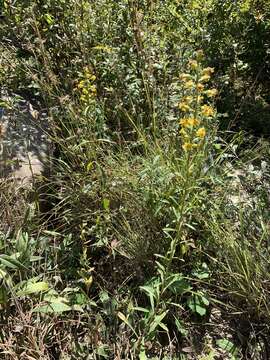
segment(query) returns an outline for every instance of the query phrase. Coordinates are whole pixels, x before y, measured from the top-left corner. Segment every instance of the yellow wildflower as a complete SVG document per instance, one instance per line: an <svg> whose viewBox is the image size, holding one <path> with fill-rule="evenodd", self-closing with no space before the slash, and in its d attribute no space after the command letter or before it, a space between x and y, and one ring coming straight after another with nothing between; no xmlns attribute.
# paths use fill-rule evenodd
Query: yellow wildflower
<svg viewBox="0 0 270 360"><path fill-rule="evenodd" d="M198 80L201 82L206 82L210 80L210 75L204 74L206 75L204 75Z"/></svg>
<svg viewBox="0 0 270 360"><path fill-rule="evenodd" d="M91 85L89 88L92 93L92 94L96 94L97 92L96 86L95 85Z"/></svg>
<svg viewBox="0 0 270 360"><path fill-rule="evenodd" d="M205 93L208 97L212 98L210 97L214 97L218 94L218 90L216 89L210 89L206 91Z"/></svg>
<svg viewBox="0 0 270 360"><path fill-rule="evenodd" d="M200 124L200 120L196 118L189 118L188 121L188 125L191 126L198 126Z"/></svg>
<svg viewBox="0 0 270 360"><path fill-rule="evenodd" d="M196 70L198 67L198 62L195 60L190 60L189 63L189 65L192 70Z"/></svg>
<svg viewBox="0 0 270 360"><path fill-rule="evenodd" d="M96 76L90 73L86 73L86 78L90 81L95 81L96 80Z"/></svg>
<svg viewBox="0 0 270 360"><path fill-rule="evenodd" d="M204 59L204 54L203 49L202 51L201 49L196 52L196 57L198 61L200 61Z"/></svg>
<svg viewBox="0 0 270 360"><path fill-rule="evenodd" d="M200 92L204 90L204 85L200 83L198 83L196 87L196 89Z"/></svg>
<svg viewBox="0 0 270 360"><path fill-rule="evenodd" d="M186 96L184 99L185 102L187 103L191 103L193 101L193 97L191 96Z"/></svg>
<svg viewBox="0 0 270 360"><path fill-rule="evenodd" d="M180 128L182 129L178 132L185 138L188 138L188 134L187 133L184 129L185 128Z"/></svg>
<svg viewBox="0 0 270 360"><path fill-rule="evenodd" d="M202 71L203 76L204 75L208 75L209 77L213 72L214 74L214 68L208 67L206 69L205 67Z"/></svg>
<svg viewBox="0 0 270 360"><path fill-rule="evenodd" d="M181 118L179 122L182 127L188 127L189 125L189 119L187 118Z"/></svg>
<svg viewBox="0 0 270 360"><path fill-rule="evenodd" d="M85 84L85 82L86 81L82 80L78 82L77 87L79 89L80 89L84 88Z"/></svg>
<svg viewBox="0 0 270 360"><path fill-rule="evenodd" d="M181 111L186 112L190 110L190 109L189 105L183 102L180 102L178 106Z"/></svg>
<svg viewBox="0 0 270 360"><path fill-rule="evenodd" d="M206 134L206 131L204 127L202 127L198 129L196 133L196 136L200 138L204 138Z"/></svg>
<svg viewBox="0 0 270 360"><path fill-rule="evenodd" d="M198 98L198 102L201 102L203 100L203 96L198 96L197 100Z"/></svg>
<svg viewBox="0 0 270 360"><path fill-rule="evenodd" d="M181 81L186 81L190 79L191 75L190 74L182 73L182 75L181 73L179 77Z"/></svg>
<svg viewBox="0 0 270 360"><path fill-rule="evenodd" d="M207 117L210 117L214 115L215 111L211 106L207 105L203 105L201 108L201 114Z"/></svg>
<svg viewBox="0 0 270 360"><path fill-rule="evenodd" d="M193 150L192 149L194 144L187 142L183 144L182 147L185 151Z"/></svg>
<svg viewBox="0 0 270 360"><path fill-rule="evenodd" d="M191 80L189 80L189 81L185 83L185 88L190 89L194 86L194 82Z"/></svg>

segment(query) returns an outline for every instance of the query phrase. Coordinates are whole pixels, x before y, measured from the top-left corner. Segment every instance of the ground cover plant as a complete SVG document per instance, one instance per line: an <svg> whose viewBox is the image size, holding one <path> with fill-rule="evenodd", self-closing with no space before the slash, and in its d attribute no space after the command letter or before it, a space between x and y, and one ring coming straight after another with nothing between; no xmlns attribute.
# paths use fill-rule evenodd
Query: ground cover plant
<svg viewBox="0 0 270 360"><path fill-rule="evenodd" d="M49 136L53 146L53 154L46 175L36 178L31 188L18 187L8 179L1 179L0 210L0 358L8 359L269 359L270 291L269 254L269 123L269 5L266 1L174 0L166 1L138 0L102 0L95 2L83 0L2 1L0 28L1 41L0 74L1 91L13 98L11 104L1 97L1 108L11 112L22 97L32 102L31 115L38 123L45 112L50 125Z"/></svg>

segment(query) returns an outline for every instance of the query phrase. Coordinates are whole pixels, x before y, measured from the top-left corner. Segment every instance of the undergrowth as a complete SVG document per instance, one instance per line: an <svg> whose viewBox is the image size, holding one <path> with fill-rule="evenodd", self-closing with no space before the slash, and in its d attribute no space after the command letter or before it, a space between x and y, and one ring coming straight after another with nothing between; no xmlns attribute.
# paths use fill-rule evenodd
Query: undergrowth
<svg viewBox="0 0 270 360"><path fill-rule="evenodd" d="M2 97L0 106L10 112L21 98L31 101L30 116L40 123L45 113L50 125L48 135L54 146L46 175L36 178L32 187L19 186L11 179L1 179L0 292L0 356L5 359L269 359L270 313L269 292L270 280L268 260L269 246L269 153L265 115L255 127L256 109L269 107L267 81L269 74L268 52L269 6L263 2L242 0L230 3L216 0L156 1L133 0L109 1L29 1L18 2L3 1L0 29L1 40L0 78L2 91L15 100L11 103ZM259 66L252 55L254 47L266 62ZM250 99L254 100L254 113L250 109ZM2 154L2 132L0 132L0 149ZM245 90L252 84L250 92Z"/></svg>

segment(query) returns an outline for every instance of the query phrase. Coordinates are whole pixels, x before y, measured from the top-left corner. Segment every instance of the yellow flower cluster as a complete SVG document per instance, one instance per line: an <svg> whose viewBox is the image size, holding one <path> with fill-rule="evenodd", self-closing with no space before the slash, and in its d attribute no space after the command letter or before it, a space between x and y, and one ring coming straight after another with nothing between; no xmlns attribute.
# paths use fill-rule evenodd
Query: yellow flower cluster
<svg viewBox="0 0 270 360"><path fill-rule="evenodd" d="M94 83L96 79L96 76L92 74L92 73L88 67L84 67L84 71L81 75L80 73L80 78L77 82L76 88L74 90L78 92L80 95L80 99L82 102L87 104L95 98L97 93L96 85Z"/></svg>
<svg viewBox="0 0 270 360"><path fill-rule="evenodd" d="M200 120L199 119L190 117L191 118L184 118L180 119L179 124L180 122L180 125L184 128L198 126L200 124Z"/></svg>
<svg viewBox="0 0 270 360"><path fill-rule="evenodd" d="M204 89L204 85L200 83L199 82L196 86L196 88L198 92L202 92Z"/></svg>
<svg viewBox="0 0 270 360"><path fill-rule="evenodd" d="M217 89L209 89L211 90L206 90L205 93L209 98L217 96L218 92Z"/></svg>
<svg viewBox="0 0 270 360"><path fill-rule="evenodd" d="M208 67L203 69L202 70L202 75L206 75L211 76L214 72L214 68Z"/></svg>
<svg viewBox="0 0 270 360"><path fill-rule="evenodd" d="M192 89L194 86L194 82L192 80L188 80L190 81L185 82L185 88L188 89Z"/></svg>
<svg viewBox="0 0 270 360"><path fill-rule="evenodd" d="M215 111L213 107L208 105L204 105L202 106L201 107L201 114L206 117L213 117L215 113Z"/></svg>
<svg viewBox="0 0 270 360"><path fill-rule="evenodd" d="M184 112L186 112L190 110L190 106L186 103L184 102L180 102L179 105L179 109Z"/></svg>
<svg viewBox="0 0 270 360"><path fill-rule="evenodd" d="M185 93L181 101L179 102L178 107L181 112L185 114L179 121L180 127L180 133L182 140L182 147L186 153L194 149L198 149L200 145L202 145L207 133L207 127L208 123L215 115L215 110L211 105L204 103L204 99L216 97L219 92L215 89L206 89L206 83L211 79L214 69L210 67L203 68L201 63L204 58L203 50L199 50L196 54L196 58L188 61L189 73L184 73L180 75L180 79L183 84L184 91Z"/></svg>
<svg viewBox="0 0 270 360"><path fill-rule="evenodd" d="M197 137L201 138L201 139L205 137L206 135L206 131L204 127L200 127L202 128L199 128L196 132Z"/></svg>
<svg viewBox="0 0 270 360"><path fill-rule="evenodd" d="M182 81L186 81L191 78L191 75L190 74L182 73L184 74L180 74L180 80Z"/></svg>
<svg viewBox="0 0 270 360"><path fill-rule="evenodd" d="M197 148L197 144L192 143L188 142L185 142L182 146L182 148L186 151L193 150L191 149Z"/></svg>
<svg viewBox="0 0 270 360"><path fill-rule="evenodd" d="M190 60L189 63L189 65L192 70L196 70L198 67L198 62L195 60Z"/></svg>

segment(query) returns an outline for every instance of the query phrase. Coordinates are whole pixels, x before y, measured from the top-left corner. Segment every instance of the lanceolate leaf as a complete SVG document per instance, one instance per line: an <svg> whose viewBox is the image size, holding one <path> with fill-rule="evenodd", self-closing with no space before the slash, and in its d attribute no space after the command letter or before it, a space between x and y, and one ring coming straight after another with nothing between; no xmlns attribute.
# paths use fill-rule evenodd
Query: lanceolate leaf
<svg viewBox="0 0 270 360"><path fill-rule="evenodd" d="M154 332L159 325L160 327L163 319L164 319L168 312L168 310L159 315L155 316L155 317L150 327L149 332L150 333ZM165 326L164 324L163 324L162 325L163 330ZM168 330L166 327L166 331Z"/></svg>
<svg viewBox="0 0 270 360"><path fill-rule="evenodd" d="M47 313L60 313L70 311L74 309L70 306L62 302L55 302L49 304L36 307L33 311L34 312L38 312L46 314Z"/></svg>
<svg viewBox="0 0 270 360"><path fill-rule="evenodd" d="M16 270L18 269L25 270L28 268L26 267L16 259L10 256L4 254L0 254L0 264L1 264L6 267Z"/></svg>
<svg viewBox="0 0 270 360"><path fill-rule="evenodd" d="M34 283L29 282L24 285L23 289L17 291L17 296L24 296L32 294L41 293L39 292L47 291L49 288L49 286L47 282L44 282L43 281Z"/></svg>

